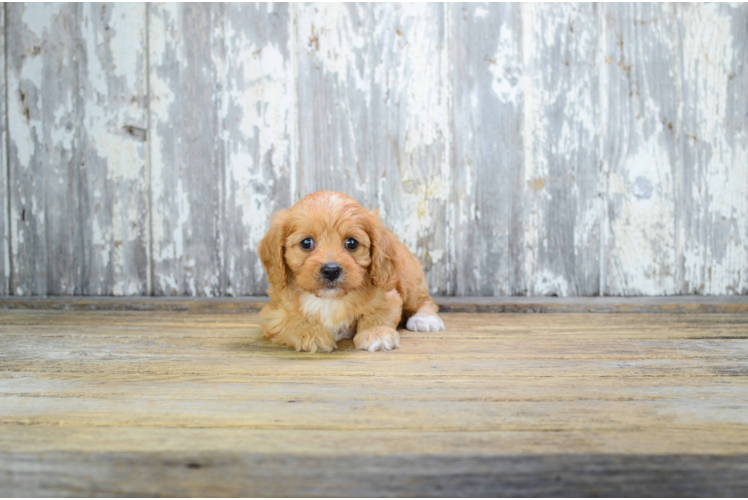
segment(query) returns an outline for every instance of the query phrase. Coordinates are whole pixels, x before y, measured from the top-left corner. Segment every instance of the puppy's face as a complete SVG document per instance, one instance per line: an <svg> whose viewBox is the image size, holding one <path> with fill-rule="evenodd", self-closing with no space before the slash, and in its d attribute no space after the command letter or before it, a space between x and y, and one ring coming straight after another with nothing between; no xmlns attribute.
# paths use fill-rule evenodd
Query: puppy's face
<svg viewBox="0 0 748 500"><path fill-rule="evenodd" d="M369 283L368 271L372 262L370 234L373 230L374 217L349 197L335 193L316 193L320 196L307 197L290 210L286 221L285 252L285 261L297 287L320 297L340 297Z"/></svg>
<svg viewBox="0 0 748 500"><path fill-rule="evenodd" d="M268 280L274 290L280 290L292 283L299 288L320 297L341 297L353 290L369 285L389 290L394 287L395 272L394 265L394 247L376 212L367 212L353 199L341 193L321 191L306 196L289 210L276 213L269 231L260 243L259 254L268 275Z"/></svg>
<svg viewBox="0 0 748 500"><path fill-rule="evenodd" d="M367 268L371 264L370 249L370 239L363 225L357 222L355 217L337 217L332 213L323 211L309 214L299 214L293 224L293 230L285 240L286 262L298 287L320 297L338 297L363 286L367 275Z"/></svg>

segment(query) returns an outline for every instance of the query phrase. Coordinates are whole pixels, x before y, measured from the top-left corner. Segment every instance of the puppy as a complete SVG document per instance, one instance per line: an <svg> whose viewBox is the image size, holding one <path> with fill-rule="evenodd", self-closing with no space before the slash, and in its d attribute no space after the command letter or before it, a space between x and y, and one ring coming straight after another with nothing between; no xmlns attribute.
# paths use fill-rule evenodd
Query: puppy
<svg viewBox="0 0 748 500"><path fill-rule="evenodd" d="M314 352L332 352L339 340L353 338L355 348L369 351L390 350L399 347L398 325L404 320L407 329L414 331L439 331L445 328L437 314L438 308L429 295L425 276L420 263L402 243L382 223L377 211L367 211L349 196L337 192L321 191L306 196L291 208L275 214L268 232L260 242L259 255L268 276L270 301L260 314L266 339L303 351Z"/></svg>

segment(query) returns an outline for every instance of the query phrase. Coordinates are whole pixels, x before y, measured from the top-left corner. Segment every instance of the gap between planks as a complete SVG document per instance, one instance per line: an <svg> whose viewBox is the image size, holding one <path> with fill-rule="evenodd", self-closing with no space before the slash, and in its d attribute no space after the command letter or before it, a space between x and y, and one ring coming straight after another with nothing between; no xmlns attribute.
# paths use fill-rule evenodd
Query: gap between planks
<svg viewBox="0 0 748 500"><path fill-rule="evenodd" d="M487 313L707 313L748 313L748 296L662 296L654 297L435 297L441 313L464 312ZM236 313L257 312L269 301L267 296L229 297L214 298L208 297L93 297L71 296L6 296L0 298L0 309L96 310L129 311L179 311Z"/></svg>

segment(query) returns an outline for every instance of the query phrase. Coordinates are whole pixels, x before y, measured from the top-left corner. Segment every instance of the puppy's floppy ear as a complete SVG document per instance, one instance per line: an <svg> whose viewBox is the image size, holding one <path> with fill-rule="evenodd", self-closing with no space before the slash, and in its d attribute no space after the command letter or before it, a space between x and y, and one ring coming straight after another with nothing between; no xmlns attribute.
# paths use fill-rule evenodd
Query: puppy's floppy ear
<svg viewBox="0 0 748 500"><path fill-rule="evenodd" d="M287 284L287 268L284 257L285 249L285 240L287 233L287 224L289 217L289 213L284 210L276 213L273 217L269 230L260 243L258 253L267 274L269 283L274 289L279 290L285 288Z"/></svg>
<svg viewBox="0 0 748 500"><path fill-rule="evenodd" d="M373 285L388 291L394 288L396 279L395 260L396 257L394 244L391 233L385 228L378 214L377 210L371 212L370 227L369 234L371 242L371 262L369 273Z"/></svg>

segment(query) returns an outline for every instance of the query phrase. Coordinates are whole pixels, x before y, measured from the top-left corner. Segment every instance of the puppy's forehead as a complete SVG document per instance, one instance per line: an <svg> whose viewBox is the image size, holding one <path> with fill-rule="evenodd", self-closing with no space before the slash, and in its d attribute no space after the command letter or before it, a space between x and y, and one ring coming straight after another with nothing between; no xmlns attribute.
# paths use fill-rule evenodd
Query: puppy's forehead
<svg viewBox="0 0 748 500"><path fill-rule="evenodd" d="M369 215L354 199L340 193L330 192L319 192L304 198L292 208L298 222L318 226L323 224L327 228L334 228L347 227L353 225L364 225Z"/></svg>
<svg viewBox="0 0 748 500"><path fill-rule="evenodd" d="M299 213L295 218L293 225L292 232L307 231L317 234L332 231L345 233L349 232L366 231L367 223L366 213L360 208L357 210L337 210L333 211L321 210L311 210L305 213Z"/></svg>
<svg viewBox="0 0 748 500"><path fill-rule="evenodd" d="M352 198L341 193L326 191L321 191L306 196L291 208L292 211L300 213L309 213L328 214L333 217L339 217L346 213L359 212L364 212L363 208Z"/></svg>

